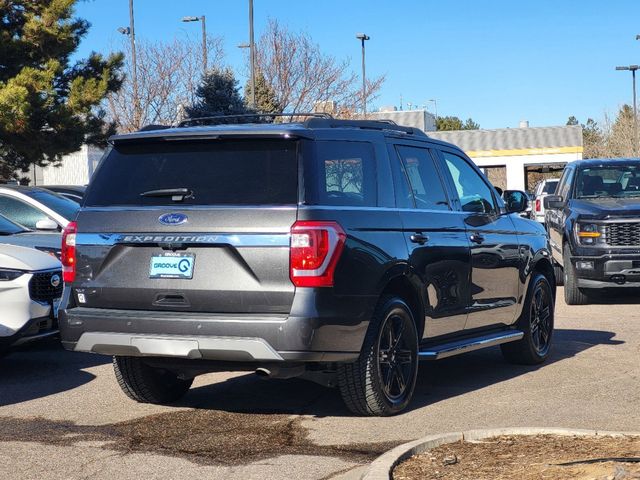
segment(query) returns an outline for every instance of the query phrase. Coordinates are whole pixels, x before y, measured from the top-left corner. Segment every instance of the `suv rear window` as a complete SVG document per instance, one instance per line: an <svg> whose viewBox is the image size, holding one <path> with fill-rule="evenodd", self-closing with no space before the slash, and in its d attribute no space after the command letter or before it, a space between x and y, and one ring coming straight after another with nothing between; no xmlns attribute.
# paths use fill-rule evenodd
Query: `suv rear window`
<svg viewBox="0 0 640 480"><path fill-rule="evenodd" d="M109 206L172 205L171 196L142 196L143 193L157 190L185 188L193 192L192 198L184 197L180 205L273 205L296 204L298 200L297 179L298 175L297 142L288 140L262 140L167 141L130 143L123 142L115 145L101 163L93 178L85 196L84 206Z"/></svg>
<svg viewBox="0 0 640 480"><path fill-rule="evenodd" d="M542 193L547 194L554 194L558 183L558 181L547 181L544 186L542 190Z"/></svg>

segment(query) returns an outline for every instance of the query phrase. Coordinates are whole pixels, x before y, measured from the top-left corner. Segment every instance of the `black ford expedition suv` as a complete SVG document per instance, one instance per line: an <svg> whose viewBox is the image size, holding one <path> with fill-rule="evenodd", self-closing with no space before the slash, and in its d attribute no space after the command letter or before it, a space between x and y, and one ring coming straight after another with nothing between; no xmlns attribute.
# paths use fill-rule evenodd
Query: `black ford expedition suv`
<svg viewBox="0 0 640 480"><path fill-rule="evenodd" d="M640 159L592 159L573 162L567 165L557 187L556 195L545 196L546 222L558 275L564 275L565 302L572 305L589 303L589 295L594 289L630 287L640 287Z"/></svg>
<svg viewBox="0 0 640 480"><path fill-rule="evenodd" d="M511 214L492 186L463 152L453 145L429 139L423 132L388 122L354 121L308 116L298 123L194 125L115 136L93 178L76 221L65 231L63 261L66 285L60 316L62 339L66 349L113 355L115 374L124 392L137 402L173 402L186 393L196 375L212 371L249 370L266 377L285 378L299 376L338 388L350 410L362 415L389 415L402 411L413 397L419 360L433 360L499 344L508 360L538 364L548 356L553 329L555 281L546 234L540 225ZM525 193L511 192L508 209L518 211L526 209Z"/></svg>

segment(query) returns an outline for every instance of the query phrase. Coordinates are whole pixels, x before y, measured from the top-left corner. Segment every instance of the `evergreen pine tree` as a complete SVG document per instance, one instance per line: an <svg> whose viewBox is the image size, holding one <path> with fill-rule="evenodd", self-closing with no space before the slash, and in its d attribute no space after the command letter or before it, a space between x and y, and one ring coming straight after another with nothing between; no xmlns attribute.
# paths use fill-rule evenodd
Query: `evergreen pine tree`
<svg viewBox="0 0 640 480"><path fill-rule="evenodd" d="M275 114L282 113L283 108L276 95L273 89L267 82L263 73L259 69L256 73L255 82L256 91L255 100L256 106L255 110L259 113L277 113ZM245 89L245 102L249 104L251 97L251 83L248 79Z"/></svg>
<svg viewBox="0 0 640 480"><path fill-rule="evenodd" d="M59 162L63 155L79 150L83 143L104 144L106 137L114 131L113 125L106 125L100 104L107 95L118 90L122 81L120 74L123 58L121 54L114 54L106 58L94 52L86 59L71 62L71 58L90 26L87 21L73 17L76 0L13 0L0 2L0 104L0 178L15 177L16 169L25 171L33 164L42 165Z"/></svg>
<svg viewBox="0 0 640 480"><path fill-rule="evenodd" d="M239 91L238 83L232 71L228 68L224 69L215 68L208 71L203 77L202 82L196 92L197 101L190 107L186 109L189 117L194 118L207 116L224 115L244 114L249 112Z"/></svg>

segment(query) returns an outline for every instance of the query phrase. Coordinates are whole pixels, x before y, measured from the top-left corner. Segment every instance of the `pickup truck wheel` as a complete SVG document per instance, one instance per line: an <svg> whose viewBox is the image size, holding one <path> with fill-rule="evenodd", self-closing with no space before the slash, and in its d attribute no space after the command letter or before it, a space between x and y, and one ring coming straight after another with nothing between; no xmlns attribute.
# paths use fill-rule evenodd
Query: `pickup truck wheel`
<svg viewBox="0 0 640 480"><path fill-rule="evenodd" d="M553 264L554 272L556 280L556 285L559 286L563 286L564 284L564 274L563 267L556 263Z"/></svg>
<svg viewBox="0 0 640 480"><path fill-rule="evenodd" d="M165 404L174 402L184 396L191 386L193 380L184 380L179 378L174 374L166 370L152 367L144 363L143 358L135 357L113 356L113 364L116 378L121 389L129 398L141 403Z"/></svg>
<svg viewBox="0 0 640 480"><path fill-rule="evenodd" d="M569 257L569 246L565 245L563 249L564 277L564 294L565 302L569 305L584 305L589 303L589 298L577 285L577 278L575 268L572 264Z"/></svg>
<svg viewBox="0 0 640 480"><path fill-rule="evenodd" d="M418 361L418 341L416 327L411 311L403 300L394 296L385 296L381 300L374 314L365 338L359 359L353 363L343 364L338 367L338 384L343 399L348 409L359 415L380 416L387 416L399 413L409 404L416 384Z"/></svg>
<svg viewBox="0 0 640 480"><path fill-rule="evenodd" d="M533 365L544 362L549 354L553 334L554 320L554 300L550 283L543 274L535 272L531 278L523 311L517 325L520 330L524 332L524 336L521 340L501 345L502 353L507 360L513 363Z"/></svg>

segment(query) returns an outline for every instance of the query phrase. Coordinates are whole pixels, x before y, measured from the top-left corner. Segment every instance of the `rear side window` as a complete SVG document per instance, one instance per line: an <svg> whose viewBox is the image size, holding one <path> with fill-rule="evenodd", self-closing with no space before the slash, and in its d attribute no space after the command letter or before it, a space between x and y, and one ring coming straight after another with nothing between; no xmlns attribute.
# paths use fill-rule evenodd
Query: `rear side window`
<svg viewBox="0 0 640 480"><path fill-rule="evenodd" d="M406 174L410 183L415 201L416 208L423 209L448 210L449 208L447 197L439 175L429 150L422 148L403 146L398 146L397 149L403 163Z"/></svg>
<svg viewBox="0 0 640 480"><path fill-rule="evenodd" d="M85 206L134 205L173 205L171 196L141 195L146 192L168 189L188 189L193 195L181 198L180 205L273 205L296 204L298 199L297 188L298 157L297 142L276 140L245 140L241 141L216 140L199 142L183 141L168 141L116 144L100 164L85 195Z"/></svg>
<svg viewBox="0 0 640 480"><path fill-rule="evenodd" d="M371 144L364 142L332 141L316 141L315 146L315 152L314 159L308 167L305 183L306 188L305 203L310 204L345 206L377 206L377 191L375 159Z"/></svg>

